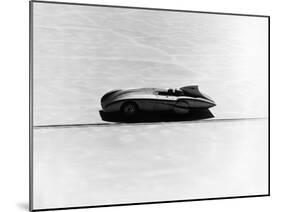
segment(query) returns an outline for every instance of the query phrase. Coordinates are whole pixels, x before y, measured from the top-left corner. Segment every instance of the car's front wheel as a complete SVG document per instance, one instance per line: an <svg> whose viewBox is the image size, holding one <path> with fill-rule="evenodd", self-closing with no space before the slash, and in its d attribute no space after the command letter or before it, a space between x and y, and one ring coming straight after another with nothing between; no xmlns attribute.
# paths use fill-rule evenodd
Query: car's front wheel
<svg viewBox="0 0 281 212"><path fill-rule="evenodd" d="M138 107L136 103L134 102L126 102L122 105L121 110L122 114L126 117L135 117L137 115L138 111Z"/></svg>

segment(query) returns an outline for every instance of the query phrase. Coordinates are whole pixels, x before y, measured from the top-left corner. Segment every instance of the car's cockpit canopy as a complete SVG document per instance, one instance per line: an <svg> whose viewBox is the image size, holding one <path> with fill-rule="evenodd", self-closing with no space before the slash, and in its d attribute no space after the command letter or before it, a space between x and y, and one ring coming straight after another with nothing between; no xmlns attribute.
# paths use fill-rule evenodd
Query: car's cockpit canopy
<svg viewBox="0 0 281 212"><path fill-rule="evenodd" d="M171 96L184 96L185 94L182 90L178 89L174 89L170 88L169 89L163 90L158 91L158 95Z"/></svg>

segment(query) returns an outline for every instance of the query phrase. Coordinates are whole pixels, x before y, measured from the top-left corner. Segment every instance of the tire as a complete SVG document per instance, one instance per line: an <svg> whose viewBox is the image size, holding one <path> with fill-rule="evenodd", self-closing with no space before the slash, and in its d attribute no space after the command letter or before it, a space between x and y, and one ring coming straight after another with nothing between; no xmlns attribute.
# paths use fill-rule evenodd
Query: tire
<svg viewBox="0 0 281 212"><path fill-rule="evenodd" d="M138 113L139 109L138 111L138 107L136 103L134 102L125 102L121 107L121 111L122 115L129 118L130 117L135 117Z"/></svg>
<svg viewBox="0 0 281 212"><path fill-rule="evenodd" d="M174 107L174 112L177 114L188 114L190 111L189 105L187 101L180 100L178 101L177 101Z"/></svg>

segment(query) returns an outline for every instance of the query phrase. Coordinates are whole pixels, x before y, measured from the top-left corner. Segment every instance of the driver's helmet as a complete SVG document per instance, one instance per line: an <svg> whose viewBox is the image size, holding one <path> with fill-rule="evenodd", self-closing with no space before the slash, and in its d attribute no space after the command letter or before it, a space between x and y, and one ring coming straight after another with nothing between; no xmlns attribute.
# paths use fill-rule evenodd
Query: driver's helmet
<svg viewBox="0 0 281 212"><path fill-rule="evenodd" d="M172 95L173 93L173 89L168 89L168 94Z"/></svg>

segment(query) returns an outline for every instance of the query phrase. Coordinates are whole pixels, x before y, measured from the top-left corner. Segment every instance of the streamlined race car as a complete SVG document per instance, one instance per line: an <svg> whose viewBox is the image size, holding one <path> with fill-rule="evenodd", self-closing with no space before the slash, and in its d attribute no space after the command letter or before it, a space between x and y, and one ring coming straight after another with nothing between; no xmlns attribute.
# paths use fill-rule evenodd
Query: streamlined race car
<svg viewBox="0 0 281 212"><path fill-rule="evenodd" d="M121 90L114 90L110 91L104 95L101 99L101 105L104 112L121 112L124 116L131 117L137 115L140 111L147 112L174 112L178 114L186 114L192 109L207 109L216 105L214 101L209 97L199 91L198 86L186 86L178 89L144 88Z"/></svg>

